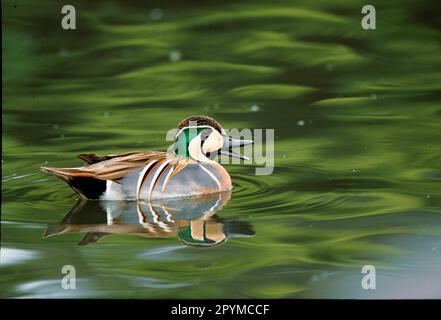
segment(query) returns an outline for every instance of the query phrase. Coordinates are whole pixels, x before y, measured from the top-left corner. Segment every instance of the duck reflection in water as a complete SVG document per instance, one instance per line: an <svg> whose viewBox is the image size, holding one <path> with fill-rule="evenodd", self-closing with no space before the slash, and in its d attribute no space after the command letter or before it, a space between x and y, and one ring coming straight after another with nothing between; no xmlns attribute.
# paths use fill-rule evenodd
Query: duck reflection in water
<svg viewBox="0 0 441 320"><path fill-rule="evenodd" d="M224 243L228 238L254 236L255 232L250 224L246 222L219 218L216 214L230 199L231 193L230 191L221 193L196 197L175 199L167 199L152 201L105 201L79 200L59 224L48 226L43 237L72 233L87 233L78 245L87 245L96 242L106 236L113 234L130 234L150 238L162 238L177 237L184 245L199 247L213 247Z"/></svg>

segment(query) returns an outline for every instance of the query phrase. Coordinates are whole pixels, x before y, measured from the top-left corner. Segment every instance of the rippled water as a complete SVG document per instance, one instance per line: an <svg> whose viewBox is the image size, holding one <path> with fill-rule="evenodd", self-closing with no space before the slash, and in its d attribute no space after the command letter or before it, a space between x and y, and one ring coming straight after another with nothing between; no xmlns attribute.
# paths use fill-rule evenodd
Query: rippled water
<svg viewBox="0 0 441 320"><path fill-rule="evenodd" d="M362 2L288 1L219 4L212 6L191 1L186 4L152 5L140 1L130 6L121 1L101 3L74 1L77 11L77 31L60 29L61 5L55 1L3 1L3 102L2 199L0 295L6 297L192 298L441 298L441 217L440 79L439 4L435 1L393 1L377 5L377 30L365 31L360 28ZM235 187L222 208L203 221L204 206L215 200L193 204L189 216L173 214L173 204L158 204L157 216L144 203L145 221L143 230L135 203L120 206L123 228L110 223L108 204L78 204L75 193L64 183L39 171L39 166L78 166L77 154L90 151L103 154L142 149L165 150L169 143L164 134L186 116L204 113L215 118L227 128L275 128L275 170L270 176L255 176L255 164L227 165ZM373 264L377 273L376 291L361 289L361 267ZM77 273L77 290L61 289L62 266L74 265ZM172 211L168 217L162 206Z"/></svg>

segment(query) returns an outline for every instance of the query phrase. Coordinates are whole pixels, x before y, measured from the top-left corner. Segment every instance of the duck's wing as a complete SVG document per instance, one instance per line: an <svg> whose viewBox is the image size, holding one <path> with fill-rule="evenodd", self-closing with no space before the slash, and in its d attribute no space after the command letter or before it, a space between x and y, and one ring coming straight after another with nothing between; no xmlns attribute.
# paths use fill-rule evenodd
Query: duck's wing
<svg viewBox="0 0 441 320"><path fill-rule="evenodd" d="M151 162L161 162L171 158L173 163L180 162L179 158L175 155L164 152L146 151L144 152L135 152L113 155L100 156L92 153L88 154L80 154L77 157L86 161L89 164L81 167L67 168L62 168L42 167L41 169L45 172L53 174L61 178L66 177L74 177L93 178L103 180L108 180L117 181L123 177L128 173L135 169L144 167Z"/></svg>
<svg viewBox="0 0 441 320"><path fill-rule="evenodd" d="M99 197L106 188L105 180L109 180L117 182L133 170L141 168L149 168L143 172L145 181L150 173L154 172L154 168L161 166L161 172L155 181L159 181L160 176L167 171L167 169L172 168L172 170L168 170L167 181L188 165L190 159L182 158L170 153L153 151L146 151L142 152L133 152L116 155L101 156L94 154L82 154L78 156L89 164L81 167L69 168L61 168L41 167L43 171L54 175L65 181L84 198L95 199Z"/></svg>
<svg viewBox="0 0 441 320"><path fill-rule="evenodd" d="M91 173L94 178L102 180L111 180L116 182L135 169L141 168L152 162L162 162L166 160L164 159L171 158L177 162L177 158L175 155L164 152L147 151L145 152L133 152L119 155L97 156L93 159L103 159L83 167L81 171L86 174ZM90 156L88 159L91 160Z"/></svg>

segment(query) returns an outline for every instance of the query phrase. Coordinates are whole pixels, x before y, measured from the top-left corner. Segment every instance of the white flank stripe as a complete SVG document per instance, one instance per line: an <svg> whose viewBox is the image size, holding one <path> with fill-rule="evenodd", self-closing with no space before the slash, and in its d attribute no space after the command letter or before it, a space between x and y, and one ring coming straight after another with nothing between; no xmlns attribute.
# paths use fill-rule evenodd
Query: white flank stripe
<svg viewBox="0 0 441 320"><path fill-rule="evenodd" d="M167 160L162 163L156 171L154 175L150 184L150 187L148 195L148 200L150 200L151 194L153 190L153 187L159 175L164 167L169 164L172 160Z"/></svg>
<svg viewBox="0 0 441 320"><path fill-rule="evenodd" d="M198 165L206 172L210 175L210 176L216 183L218 186L220 192L221 190L221 185L218 179L215 177L213 173L212 173L202 165L200 164Z"/></svg>
<svg viewBox="0 0 441 320"><path fill-rule="evenodd" d="M162 192L164 192L167 185L168 183L168 179L169 181L170 177L174 170L174 167L172 166L169 171L163 183L162 190Z"/></svg>
<svg viewBox="0 0 441 320"><path fill-rule="evenodd" d="M147 164L144 169L140 172L137 184L137 192L136 197L138 201L139 199L139 194L142 186L141 185L143 179L147 171L153 164L157 162L157 160L153 160L153 161Z"/></svg>

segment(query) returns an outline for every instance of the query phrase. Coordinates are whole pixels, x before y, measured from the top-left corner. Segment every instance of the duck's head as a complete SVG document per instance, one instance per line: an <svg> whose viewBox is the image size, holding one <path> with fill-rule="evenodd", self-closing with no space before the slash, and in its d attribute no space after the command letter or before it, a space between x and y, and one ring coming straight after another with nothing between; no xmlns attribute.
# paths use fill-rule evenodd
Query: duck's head
<svg viewBox="0 0 441 320"><path fill-rule="evenodd" d="M194 160L207 163L212 162L217 155L222 154L246 160L250 159L232 150L232 148L250 144L252 144L253 140L240 140L234 139L228 136L220 124L212 118L201 115L197 115L186 118L178 124L175 138L174 151L179 156L190 158Z"/></svg>

